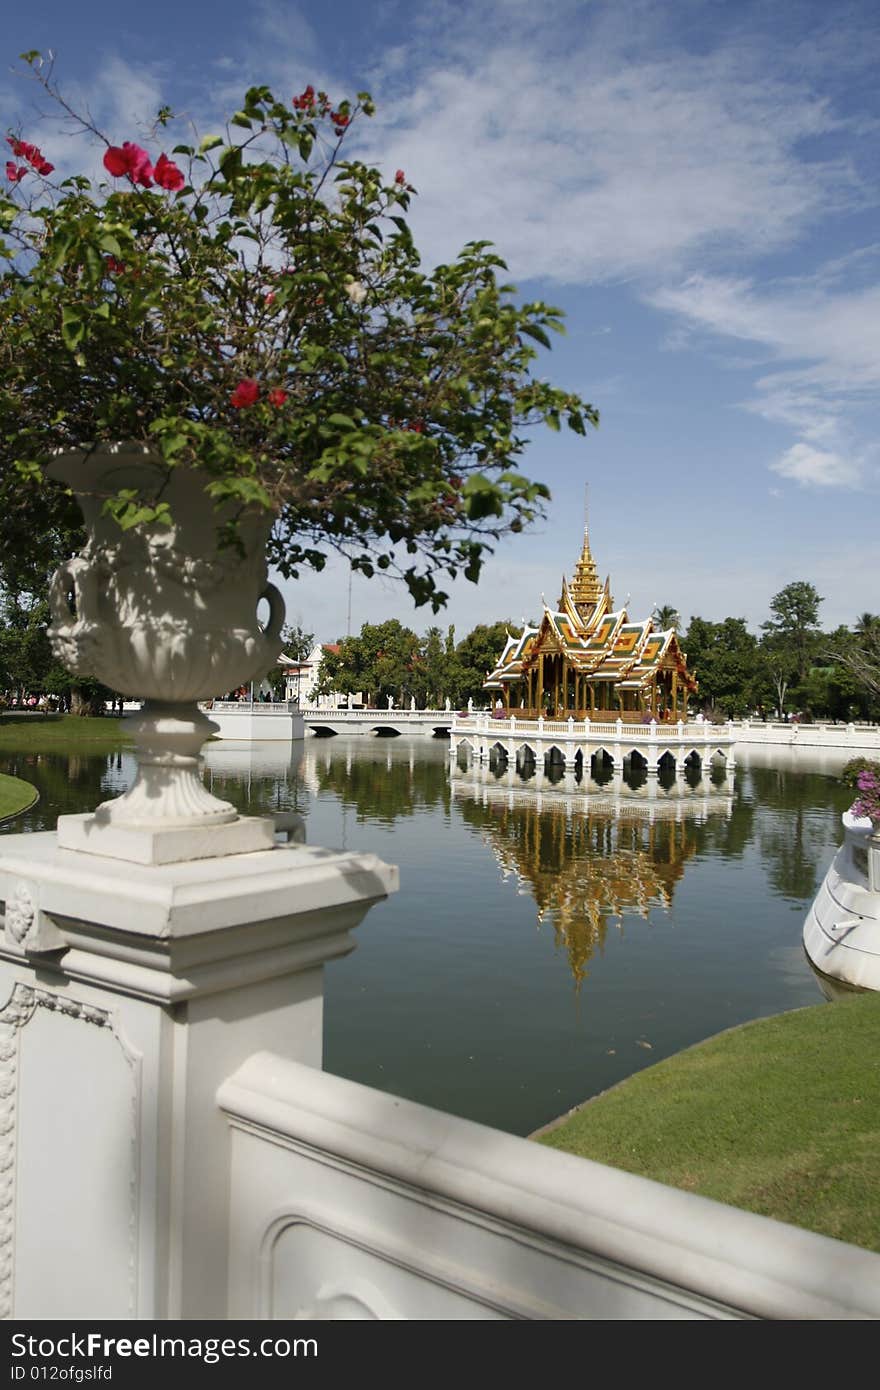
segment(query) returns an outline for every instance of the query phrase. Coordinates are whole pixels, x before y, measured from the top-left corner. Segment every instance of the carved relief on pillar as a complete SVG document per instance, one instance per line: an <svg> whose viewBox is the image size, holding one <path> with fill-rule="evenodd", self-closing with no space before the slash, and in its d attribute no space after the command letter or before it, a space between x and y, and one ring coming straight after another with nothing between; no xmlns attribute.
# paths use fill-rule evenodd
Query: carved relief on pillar
<svg viewBox="0 0 880 1390"><path fill-rule="evenodd" d="M15 1306L16 1169L19 1144L19 1074L22 1033L38 1012L42 1010L107 1030L116 1040L130 1072L130 1114L127 1126L130 1138L129 1211L129 1278L128 1313L133 1316L136 1310L137 1225L140 1082L140 1057L124 1040L111 1013L79 999L17 981L4 1007L0 1008L0 1320L18 1316ZM19 942L27 939L29 910L24 891L16 894L12 930L9 923L11 899L6 908L6 929L9 934L20 933ZM51 1103L51 1096L47 1095L44 1103Z"/></svg>

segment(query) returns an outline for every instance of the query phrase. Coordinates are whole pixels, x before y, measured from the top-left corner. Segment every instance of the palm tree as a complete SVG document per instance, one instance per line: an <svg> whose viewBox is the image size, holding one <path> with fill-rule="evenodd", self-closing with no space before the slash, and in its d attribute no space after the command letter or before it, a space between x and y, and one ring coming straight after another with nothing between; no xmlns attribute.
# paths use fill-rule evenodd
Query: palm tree
<svg viewBox="0 0 880 1390"><path fill-rule="evenodd" d="M870 643L874 643L880 640L880 616L865 611L858 618L854 626L854 631L856 635L866 640Z"/></svg>
<svg viewBox="0 0 880 1390"><path fill-rule="evenodd" d="M655 605L652 615L652 624L655 631L665 631L671 628L676 630L680 627L681 621L678 611L672 605Z"/></svg>

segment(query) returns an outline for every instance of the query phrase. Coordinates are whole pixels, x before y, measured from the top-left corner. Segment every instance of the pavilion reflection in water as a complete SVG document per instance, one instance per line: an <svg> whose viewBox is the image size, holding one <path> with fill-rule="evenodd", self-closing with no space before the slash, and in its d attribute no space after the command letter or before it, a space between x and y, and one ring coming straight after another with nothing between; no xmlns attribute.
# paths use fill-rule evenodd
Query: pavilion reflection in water
<svg viewBox="0 0 880 1390"><path fill-rule="evenodd" d="M730 817L734 806L730 785L705 779L692 786L679 781L664 789L653 778L647 786L632 789L619 776L607 787L592 785L579 794L537 790L494 779L487 768L453 776L452 789L466 823L479 832L495 856L505 877L514 876L520 893L530 893L538 906L537 924L551 923L557 947L565 949L577 989L588 975L589 963L598 950L601 956L610 927L622 932L626 917L648 918L653 908L670 909L675 889L698 846L696 828L710 816Z"/></svg>

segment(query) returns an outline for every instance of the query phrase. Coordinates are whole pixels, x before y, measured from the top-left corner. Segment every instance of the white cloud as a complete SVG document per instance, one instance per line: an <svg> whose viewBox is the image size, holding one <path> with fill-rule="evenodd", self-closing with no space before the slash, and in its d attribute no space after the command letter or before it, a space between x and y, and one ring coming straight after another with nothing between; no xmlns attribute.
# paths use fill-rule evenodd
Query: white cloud
<svg viewBox="0 0 880 1390"><path fill-rule="evenodd" d="M747 410L772 423L788 426L801 437L771 468L782 476L808 485L857 487L873 448L858 441L860 412L876 409L880 378L880 284L841 288L835 284L843 263L837 260L832 267L820 266L813 277L762 287L751 279L694 274L678 286L656 290L648 297L656 307L676 313L690 329L702 329L720 337L759 344L779 367L756 378L754 395L744 403Z"/></svg>
<svg viewBox="0 0 880 1390"><path fill-rule="evenodd" d="M834 453L817 449L806 443L801 442L791 447L774 463L770 465L771 470L784 477L808 486L821 487L857 486L860 480L860 470L857 464Z"/></svg>
<svg viewBox="0 0 880 1390"><path fill-rule="evenodd" d="M468 236L494 239L516 275L579 282L643 274L687 264L696 254L712 259L723 249L761 253L789 243L832 198L839 207L861 195L848 160L804 158L803 141L844 128L826 100L766 70L761 52L719 50L699 56L666 46L658 50L631 33L626 44L593 47L591 22L582 6L571 11L564 47L556 25L516 24L519 7L503 9L509 24L490 44L470 31L459 11L457 25L433 33L429 61L416 47L403 83L398 53L374 75L393 89L370 136L370 153L404 169L420 190L412 220L430 258L448 258Z"/></svg>

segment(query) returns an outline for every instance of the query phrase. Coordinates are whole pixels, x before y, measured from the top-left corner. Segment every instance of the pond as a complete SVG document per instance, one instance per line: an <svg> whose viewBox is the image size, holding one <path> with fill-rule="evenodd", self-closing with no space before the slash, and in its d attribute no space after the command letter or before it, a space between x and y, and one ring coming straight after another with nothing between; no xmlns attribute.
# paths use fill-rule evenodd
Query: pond
<svg viewBox="0 0 880 1390"><path fill-rule="evenodd" d="M214 743L208 747L206 779L213 790L249 813L296 809L306 816L310 843L372 851L401 867L401 892L371 911L357 933L358 949L326 970L325 1066L333 1072L522 1135L643 1067L742 1021L822 1001L800 945L803 917L840 838L839 815L851 798L835 779L846 755L740 748L734 778L591 783L572 792L545 782L541 790L496 770L451 767L446 741L340 737L294 745ZM88 809L130 783L135 765L130 753L85 751L0 754L0 770L36 783L42 799L2 832L52 828L59 812Z"/></svg>

